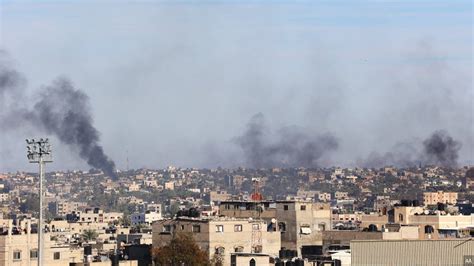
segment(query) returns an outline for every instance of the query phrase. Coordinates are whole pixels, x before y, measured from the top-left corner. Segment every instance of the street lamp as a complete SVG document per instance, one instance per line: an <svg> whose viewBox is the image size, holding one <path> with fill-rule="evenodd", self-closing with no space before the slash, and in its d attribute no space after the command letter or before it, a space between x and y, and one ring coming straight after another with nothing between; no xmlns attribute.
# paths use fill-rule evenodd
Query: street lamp
<svg viewBox="0 0 474 266"><path fill-rule="evenodd" d="M44 167L45 163L52 162L52 157L51 146L49 142L48 138L40 138L39 140L31 139L26 139L27 147L27 157L30 163L39 163L39 207L38 234L38 266L43 266L43 253L44 249L43 244L43 187Z"/></svg>

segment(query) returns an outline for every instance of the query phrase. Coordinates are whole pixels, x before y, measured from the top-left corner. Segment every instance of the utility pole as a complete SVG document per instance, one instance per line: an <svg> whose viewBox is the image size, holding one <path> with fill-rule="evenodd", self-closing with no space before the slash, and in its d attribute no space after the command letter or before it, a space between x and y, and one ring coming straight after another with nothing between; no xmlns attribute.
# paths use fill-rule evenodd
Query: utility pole
<svg viewBox="0 0 474 266"><path fill-rule="evenodd" d="M43 222L43 198L44 194L43 190L44 168L45 163L52 162L52 157L51 146L49 142L48 138L40 138L39 140L31 139L26 139L27 147L27 157L30 163L39 163L39 212L38 227L37 231L38 235L38 266L43 266L44 249Z"/></svg>

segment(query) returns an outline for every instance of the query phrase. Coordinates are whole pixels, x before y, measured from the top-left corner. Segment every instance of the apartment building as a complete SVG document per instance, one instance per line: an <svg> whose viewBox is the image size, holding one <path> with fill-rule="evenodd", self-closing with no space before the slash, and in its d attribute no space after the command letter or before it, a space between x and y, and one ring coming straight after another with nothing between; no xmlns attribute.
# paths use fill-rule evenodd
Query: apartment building
<svg viewBox="0 0 474 266"><path fill-rule="evenodd" d="M73 212L73 213L77 218L77 222L85 222L106 223L111 223L118 220L123 217L123 213L115 212L104 212L102 209L98 208L87 208L83 211Z"/></svg>
<svg viewBox="0 0 474 266"><path fill-rule="evenodd" d="M58 216L65 216L70 213L79 211L82 208L86 206L86 202L77 202L62 200L54 202L50 202L48 206L50 211L55 215Z"/></svg>
<svg viewBox="0 0 474 266"><path fill-rule="evenodd" d="M318 200L323 202L327 202L331 201L331 194L326 192L322 193L319 193L318 196Z"/></svg>
<svg viewBox="0 0 474 266"><path fill-rule="evenodd" d="M140 213L136 213L132 214L130 218L131 220L132 225L136 225L143 224L150 225L154 222L159 220L163 218L161 212L151 211L152 210L147 210L145 211Z"/></svg>
<svg viewBox="0 0 474 266"><path fill-rule="evenodd" d="M455 238L467 236L471 235L471 230L474 234L474 215L456 215L442 214L439 212L430 213L419 207L411 207L402 206L394 208L394 222L404 225L413 225L418 226L419 230L420 239L434 239Z"/></svg>
<svg viewBox="0 0 474 266"><path fill-rule="evenodd" d="M164 245L170 241L174 233L183 232L192 234L200 248L207 251L210 259L218 257L223 260L223 265L231 265L231 256L238 254L257 253L255 254L268 255L274 257L278 256L281 243L281 235L277 228L276 221L269 223L262 220L227 218L218 218L206 219L196 218L181 217L173 219L169 219L153 223L153 247Z"/></svg>
<svg viewBox="0 0 474 266"><path fill-rule="evenodd" d="M37 234L30 234L31 230L29 222L25 230L20 232L22 234L12 234L12 230L7 229L9 228L13 229L12 223L10 222L9 227L4 229L8 230L8 234L0 236L0 265L23 266L34 266L38 265L37 257L38 259L38 238ZM50 234L44 234L44 254L43 261L44 265L59 266L68 265L71 257L77 257L79 260L79 256L70 252L69 245L57 243L53 241L51 241Z"/></svg>
<svg viewBox="0 0 474 266"><path fill-rule="evenodd" d="M332 228L330 204L326 203L318 203L310 201L298 200L292 200L290 201L263 201L258 204L246 201L231 201L221 202L219 208L220 214L229 217L241 218L258 217L267 221L274 219L278 220L278 229L281 233L281 243L283 249L297 251L298 256L308 256L313 255L318 246L322 245L322 232Z"/></svg>
<svg viewBox="0 0 474 266"><path fill-rule="evenodd" d="M425 192L423 193L424 199L424 205L426 206L431 205L435 205L439 203L449 204L454 205L457 203L458 196L458 192L448 192L438 191L436 192Z"/></svg>
<svg viewBox="0 0 474 266"><path fill-rule="evenodd" d="M212 191L209 193L210 197L210 202L216 202L227 201L231 199L232 195L233 194L230 194L225 191Z"/></svg>

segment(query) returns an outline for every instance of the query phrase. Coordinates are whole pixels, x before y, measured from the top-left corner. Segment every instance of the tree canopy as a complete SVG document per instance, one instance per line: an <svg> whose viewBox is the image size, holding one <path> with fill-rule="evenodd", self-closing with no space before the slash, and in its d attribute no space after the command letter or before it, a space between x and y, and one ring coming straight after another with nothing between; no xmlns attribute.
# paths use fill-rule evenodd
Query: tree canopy
<svg viewBox="0 0 474 266"><path fill-rule="evenodd" d="M210 265L209 257L205 251L201 250L195 241L191 234L179 232L179 233L174 234L171 240L167 245L160 247L153 248L152 252L152 256L154 261L156 265L180 265L193 266Z"/></svg>

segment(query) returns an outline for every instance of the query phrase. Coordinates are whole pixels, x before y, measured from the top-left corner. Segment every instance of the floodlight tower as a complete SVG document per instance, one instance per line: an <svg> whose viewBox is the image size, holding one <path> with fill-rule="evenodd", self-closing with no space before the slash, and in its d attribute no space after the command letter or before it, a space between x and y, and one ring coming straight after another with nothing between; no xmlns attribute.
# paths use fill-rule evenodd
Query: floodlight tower
<svg viewBox="0 0 474 266"><path fill-rule="evenodd" d="M40 138L39 140L31 139L26 139L27 145L27 157L30 163L39 163L39 209L38 230L37 228L38 236L38 266L43 266L43 255L44 249L43 245L44 241L43 236L43 198L44 194L43 189L44 167L45 163L52 162L52 153L48 138Z"/></svg>

